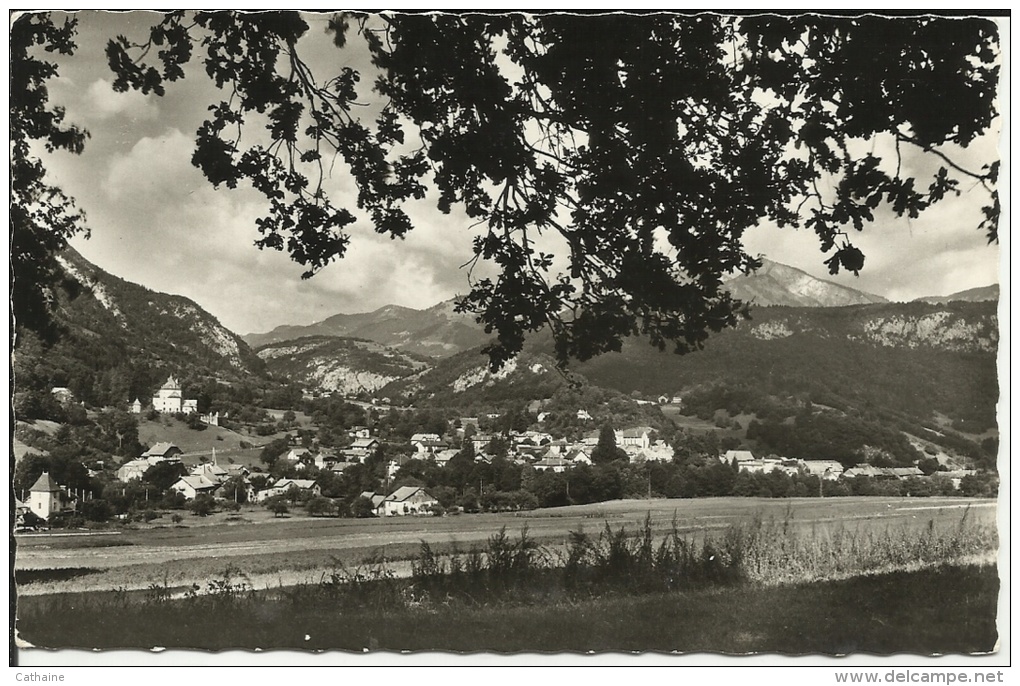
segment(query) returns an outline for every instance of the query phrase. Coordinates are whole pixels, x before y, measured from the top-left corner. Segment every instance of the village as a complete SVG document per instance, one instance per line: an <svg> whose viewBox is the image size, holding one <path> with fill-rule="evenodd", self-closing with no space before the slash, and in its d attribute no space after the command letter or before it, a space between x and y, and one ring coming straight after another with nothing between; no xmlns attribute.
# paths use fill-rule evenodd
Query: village
<svg viewBox="0 0 1020 686"><path fill-rule="evenodd" d="M338 442L343 447L326 447L292 432L263 448L259 465L218 458L215 446L207 453L165 441L157 442L136 457L125 459L105 481L100 498L92 488L69 488L44 471L27 490L17 494L17 525L25 529L66 521L130 519L140 509L151 519L160 506L206 515L218 507L260 506L282 515L303 506L309 513L383 517L471 512L483 509L530 509L550 502L526 493L522 481L543 479L549 488L561 483L569 503L585 497L583 482L603 463L632 475L647 474L647 497L652 497L652 466L673 466L675 450L651 425L622 428L597 427L588 409L578 407L573 418L581 426L592 426L573 439L540 430L549 413L537 412L535 428L480 431L479 426L492 426L501 414L456 418L447 434L419 431L397 445L364 425L350 426ZM836 484L888 484L874 492L884 494L939 478L939 494L952 494L976 474L975 470L946 470L928 476L917 466L880 467L862 462L849 468L834 459L788 459L773 454L757 456L749 449L719 449L699 466L700 472L730 482L729 491L739 495L755 495L756 479L784 479L798 487L785 495L851 494L849 488L839 491ZM168 416L196 417L206 425L218 426L221 413L198 414L197 400L185 398L179 381L172 374L151 399L151 411ZM492 475L494 470L517 474L510 487ZM137 399L127 405L131 414L140 415L146 407ZM661 396L660 404L680 406L681 396ZM478 483L478 490L464 488L466 483ZM66 389L54 389L54 395L66 396ZM88 470L91 478L103 476L96 470ZM706 494L730 494L716 489Z"/></svg>

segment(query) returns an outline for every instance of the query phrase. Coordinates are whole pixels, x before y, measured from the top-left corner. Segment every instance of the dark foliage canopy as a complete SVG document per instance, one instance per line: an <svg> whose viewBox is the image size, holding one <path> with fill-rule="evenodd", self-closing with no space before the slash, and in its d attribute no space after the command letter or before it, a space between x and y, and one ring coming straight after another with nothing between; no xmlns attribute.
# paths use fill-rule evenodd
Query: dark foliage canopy
<svg viewBox="0 0 1020 686"><path fill-rule="evenodd" d="M68 55L74 52L75 21L70 20L59 26L46 14L26 15L13 23L10 33L10 99L11 199L10 277L13 314L18 323L49 337L55 333L53 322L47 315L53 300L52 286L59 281L55 260L55 254L66 246L67 239L83 230L83 216L75 207L73 200L45 180L46 172L41 160L32 153L32 144L41 144L47 151L64 150L80 155L89 133L72 125L64 125L64 109L50 106L46 82L57 74L57 65L44 56L58 54Z"/></svg>
<svg viewBox="0 0 1020 686"><path fill-rule="evenodd" d="M742 306L721 287L724 275L758 266L740 243L745 230L767 220L816 232L830 272L861 270L865 257L848 236L873 220L880 205L910 217L955 192L961 180L982 183L990 193L981 230L997 239L997 162L966 170L952 156L989 129L996 115L998 36L995 24L984 19L682 15L336 15L328 25L338 51L365 40L375 69L367 75L347 66L317 76L301 54L310 25L297 13L172 12L164 16L141 45L119 36L106 49L117 89L162 95L192 59L201 60L207 75L226 94L199 129L193 162L215 186L251 185L267 199L258 245L288 252L310 275L344 254L359 223L397 239L414 229L404 207L433 190L444 213L459 205L475 223L474 259L495 265L495 277L475 278L458 307L477 316L498 339L487 351L495 368L521 350L526 334L548 327L553 331L560 363L619 349L625 336L642 334L656 346L682 352L700 347L710 332L734 324ZM324 178L343 169L358 189L356 207L338 207L324 188ZM930 178L914 178L900 162L905 149L920 149L939 162ZM366 75L384 104L373 119L358 114ZM895 155L885 160L870 144L881 136L894 143ZM50 27L55 46L69 39Z"/></svg>

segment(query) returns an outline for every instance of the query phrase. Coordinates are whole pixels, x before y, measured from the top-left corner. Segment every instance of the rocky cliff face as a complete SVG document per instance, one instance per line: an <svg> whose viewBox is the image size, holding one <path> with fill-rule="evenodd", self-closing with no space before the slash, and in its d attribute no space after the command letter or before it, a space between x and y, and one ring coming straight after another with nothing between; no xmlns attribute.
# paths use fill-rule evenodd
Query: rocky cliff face
<svg viewBox="0 0 1020 686"><path fill-rule="evenodd" d="M887 347L905 347L910 348L927 347L955 352L995 352L998 344L997 318L993 316L972 319L947 311L937 311L929 314L913 316L899 315L876 318L864 323L863 336L865 340Z"/></svg>
<svg viewBox="0 0 1020 686"><path fill-rule="evenodd" d="M749 334L760 341L770 341L800 334L808 334L821 337L843 336L849 340L887 347L916 349L923 348L952 352L976 352L995 353L998 345L998 326L997 315L992 307L980 305L968 306L922 306L909 304L847 309L839 320L824 316L812 316L808 311L786 310L772 312L760 322L749 324Z"/></svg>
<svg viewBox="0 0 1020 686"><path fill-rule="evenodd" d="M308 387L347 394L373 392L391 382L414 374L427 366L423 360L371 341L327 336L314 336L269 345L256 352L271 372L286 376Z"/></svg>

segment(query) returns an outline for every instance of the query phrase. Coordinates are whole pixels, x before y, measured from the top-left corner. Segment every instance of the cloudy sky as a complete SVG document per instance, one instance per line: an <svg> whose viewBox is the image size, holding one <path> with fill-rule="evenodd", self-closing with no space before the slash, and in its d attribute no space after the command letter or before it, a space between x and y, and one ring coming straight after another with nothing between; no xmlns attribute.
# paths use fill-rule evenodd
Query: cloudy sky
<svg viewBox="0 0 1020 686"><path fill-rule="evenodd" d="M348 255L309 280L300 279L303 268L276 251L259 251L253 244L258 235L253 221L264 211L258 195L246 190L214 190L190 163L196 129L205 117L204 105L221 98L199 69L191 68L185 81L169 85L166 97L114 93L104 53L107 40L120 33L139 41L156 15L140 12L123 15L87 11L79 13L78 53L61 64L60 76L49 84L52 101L67 108L67 120L87 128L91 135L82 156L59 153L43 158L54 182L75 198L88 215L91 239L74 239L73 246L104 270L157 291L179 294L193 299L236 333L262 332L282 324L306 324L340 312L366 312L391 303L420 309L468 291L467 273L461 266L472 256L470 222L460 214L442 215L431 202L407 209L416 226L402 242L377 235L367 226L355 226ZM763 226L748 232L745 243L749 251L847 285L896 300L948 293L999 281L1000 248L988 245L977 227L985 194L963 182L963 196L946 200L916 220L897 219L886 213L853 240L868 256L862 276L829 277L813 233ZM311 62L364 67L364 55L355 50L335 51L324 33L326 15L309 17L312 28L304 52ZM991 135L966 152L967 161L994 159L999 140ZM342 194L349 185L335 177L333 189Z"/></svg>

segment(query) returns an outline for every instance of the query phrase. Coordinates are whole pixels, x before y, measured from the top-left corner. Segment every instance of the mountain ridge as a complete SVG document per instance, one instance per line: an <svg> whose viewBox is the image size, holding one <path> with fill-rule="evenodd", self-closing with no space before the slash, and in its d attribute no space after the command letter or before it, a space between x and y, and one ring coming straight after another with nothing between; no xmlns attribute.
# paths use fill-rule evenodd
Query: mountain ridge
<svg viewBox="0 0 1020 686"><path fill-rule="evenodd" d="M15 358L15 371L20 387L47 390L58 385L77 389L76 396L97 405L117 405L150 394L169 374L194 378L216 378L230 383L263 373L264 365L245 342L199 305L184 296L161 293L117 277L96 266L70 247L58 254L57 261L66 277L65 285L53 285L54 320L64 331L58 340L49 346L29 331L19 330Z"/></svg>
<svg viewBox="0 0 1020 686"><path fill-rule="evenodd" d="M749 320L709 338L703 350L681 356L659 351L645 341L628 339L622 351L571 364L570 373L597 387L647 397L713 393L715 386L728 388L718 398L719 407L740 403L743 395L771 395L781 399L797 397L862 415L879 414L894 424L902 416L917 422L932 421L934 412L985 428L996 425L998 322L994 304L957 302L946 306L921 303L890 303L828 308L769 307L758 310ZM378 392L391 397L412 397L415 403L431 402L445 407L484 402L519 402L547 396L566 379L553 371L552 337L544 332L530 339L521 355L498 374L488 372L485 358L478 349L441 360L424 372L393 381Z"/></svg>
<svg viewBox="0 0 1020 686"><path fill-rule="evenodd" d="M827 307L836 307L889 302L886 298L815 277L802 270L763 258L761 268L748 275L737 275L724 284L733 297L760 306Z"/></svg>
<svg viewBox="0 0 1020 686"><path fill-rule="evenodd" d="M240 337L253 348L262 348L268 345L310 336L327 336L368 339L385 346L409 353L438 358L448 356L485 343L489 338L471 315L455 313L453 300L447 300L422 310L396 305L387 305L370 312L350 314L338 313L310 325L286 325L277 327L268 332L247 334Z"/></svg>
<svg viewBox="0 0 1020 686"><path fill-rule="evenodd" d="M972 288L950 294L943 296L925 296L914 300L917 302L923 302L933 304L946 304L952 302L975 302L998 301L1000 296L1000 288L998 284L992 284L985 286Z"/></svg>
<svg viewBox="0 0 1020 686"><path fill-rule="evenodd" d="M369 339L388 347L438 358L449 356L488 342L489 338L471 315L456 313L454 309L455 298L421 310L392 304L364 313L339 313L307 325L281 325L267 332L245 334L240 337L253 348L309 336L331 336ZM759 306L798 306L825 307L888 302L885 298L816 278L798 269L765 259L762 268L750 275L739 275L726 282L726 286L735 297Z"/></svg>

